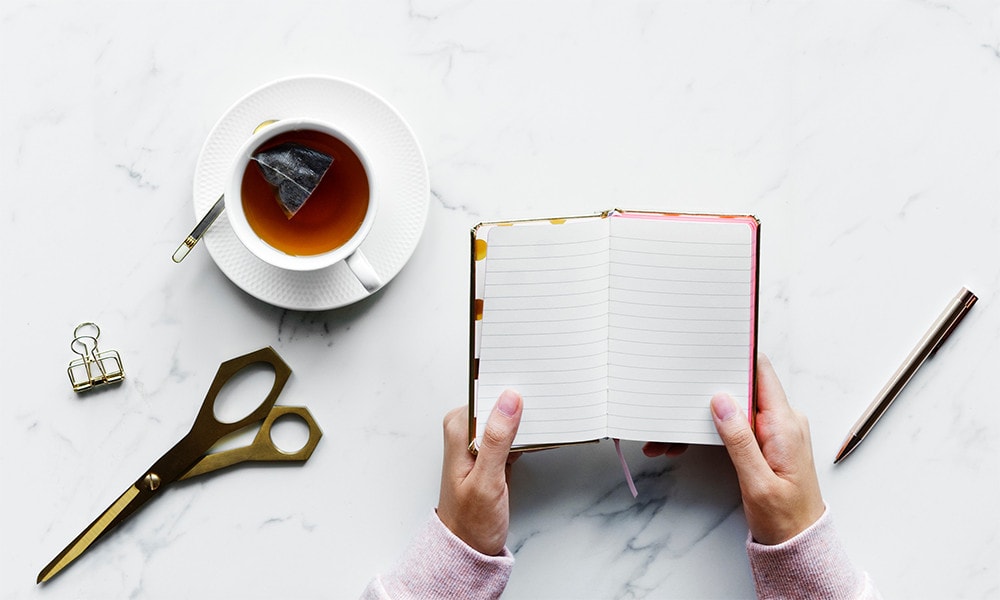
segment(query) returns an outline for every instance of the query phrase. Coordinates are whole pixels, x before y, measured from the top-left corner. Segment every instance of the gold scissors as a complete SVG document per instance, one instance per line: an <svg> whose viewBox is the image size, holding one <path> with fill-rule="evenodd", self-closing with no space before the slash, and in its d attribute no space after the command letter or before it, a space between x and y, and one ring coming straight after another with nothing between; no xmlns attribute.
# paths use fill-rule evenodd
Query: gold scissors
<svg viewBox="0 0 1000 600"><path fill-rule="evenodd" d="M272 348L268 347L224 362L220 366L191 429L179 442L158 460L107 509L40 572L36 583L48 581L76 559L92 545L166 488L171 483L247 461L307 461L323 434L305 407L274 406L292 371ZM232 423L224 423L218 420L214 412L216 398L223 386L241 370L259 362L273 366L275 378L270 391L264 401L248 415ZM309 429L309 440L297 452L285 452L276 446L271 437L271 427L277 419L288 414L296 414L305 421ZM207 453L218 441L255 423L261 423L259 431L250 445L229 450Z"/></svg>

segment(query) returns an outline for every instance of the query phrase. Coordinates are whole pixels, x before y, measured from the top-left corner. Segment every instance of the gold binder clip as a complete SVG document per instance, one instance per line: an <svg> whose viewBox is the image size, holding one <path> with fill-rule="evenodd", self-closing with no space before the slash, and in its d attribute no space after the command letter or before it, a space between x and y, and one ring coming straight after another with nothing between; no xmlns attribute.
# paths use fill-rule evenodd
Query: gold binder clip
<svg viewBox="0 0 1000 600"><path fill-rule="evenodd" d="M67 372L74 391L81 392L102 384L121 382L125 376L121 359L117 351L99 351L97 341L100 335L100 328L94 322L86 322L77 326L74 330L74 338L71 344L71 349L82 358L70 362Z"/></svg>

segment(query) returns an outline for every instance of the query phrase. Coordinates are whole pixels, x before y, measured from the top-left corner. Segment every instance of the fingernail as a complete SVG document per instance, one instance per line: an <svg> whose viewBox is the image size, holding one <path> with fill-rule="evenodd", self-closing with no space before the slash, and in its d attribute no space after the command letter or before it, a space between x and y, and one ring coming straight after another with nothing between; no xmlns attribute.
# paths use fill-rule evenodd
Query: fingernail
<svg viewBox="0 0 1000 600"><path fill-rule="evenodd" d="M506 416L511 417L517 410L519 397L517 393L511 390L506 390L500 394L497 404L497 409Z"/></svg>
<svg viewBox="0 0 1000 600"><path fill-rule="evenodd" d="M718 420L723 421L727 420L732 415L739 410L734 401L728 394L718 394L713 396L710 403L713 413Z"/></svg>

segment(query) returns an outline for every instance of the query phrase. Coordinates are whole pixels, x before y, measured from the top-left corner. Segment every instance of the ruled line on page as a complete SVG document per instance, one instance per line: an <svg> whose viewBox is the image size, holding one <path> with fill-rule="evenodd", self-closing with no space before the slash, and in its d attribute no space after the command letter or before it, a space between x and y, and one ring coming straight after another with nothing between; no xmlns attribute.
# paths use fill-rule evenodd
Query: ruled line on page
<svg viewBox="0 0 1000 600"><path fill-rule="evenodd" d="M526 406L515 444L574 440L580 436L593 438L606 427L607 354L607 285L608 243L606 223L598 220L555 226L521 226L494 228L489 233L480 343L479 396L498 394L507 387L519 390ZM480 414L487 417L493 402L479 402ZM589 423L593 426L581 430L577 423Z"/></svg>
<svg viewBox="0 0 1000 600"><path fill-rule="evenodd" d="M560 224L494 228L489 231L484 302L479 344L480 372L477 384L481 394L497 394L512 386L539 408L532 419L527 408L519 437L537 443L562 443L575 436L598 437L601 422L635 440L677 436L676 442L719 443L706 402L717 389L746 392L750 358L755 231L744 220L611 218ZM602 408L600 399L618 395L618 404ZM479 404L483 423L493 403ZM596 428L577 429L573 423L593 423Z"/></svg>
<svg viewBox="0 0 1000 600"><path fill-rule="evenodd" d="M609 279L609 426L618 435L635 439L679 439L693 433L718 443L707 402L715 390L744 390L750 375L746 357L693 356L684 349L721 347L734 349L749 348L752 289L752 230L744 224L735 222L712 222L650 221L639 219L619 219L611 224ZM634 392L651 402L637 401Z"/></svg>

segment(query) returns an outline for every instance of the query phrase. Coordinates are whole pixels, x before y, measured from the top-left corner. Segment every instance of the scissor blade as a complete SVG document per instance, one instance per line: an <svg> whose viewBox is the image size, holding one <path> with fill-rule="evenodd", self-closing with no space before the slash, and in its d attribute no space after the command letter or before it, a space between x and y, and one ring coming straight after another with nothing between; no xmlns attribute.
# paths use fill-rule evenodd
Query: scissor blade
<svg viewBox="0 0 1000 600"><path fill-rule="evenodd" d="M42 583L49 580L84 553L94 542L101 538L115 526L130 515L152 497L149 492L144 493L134 484L123 494L59 554L40 572L36 583Z"/></svg>

